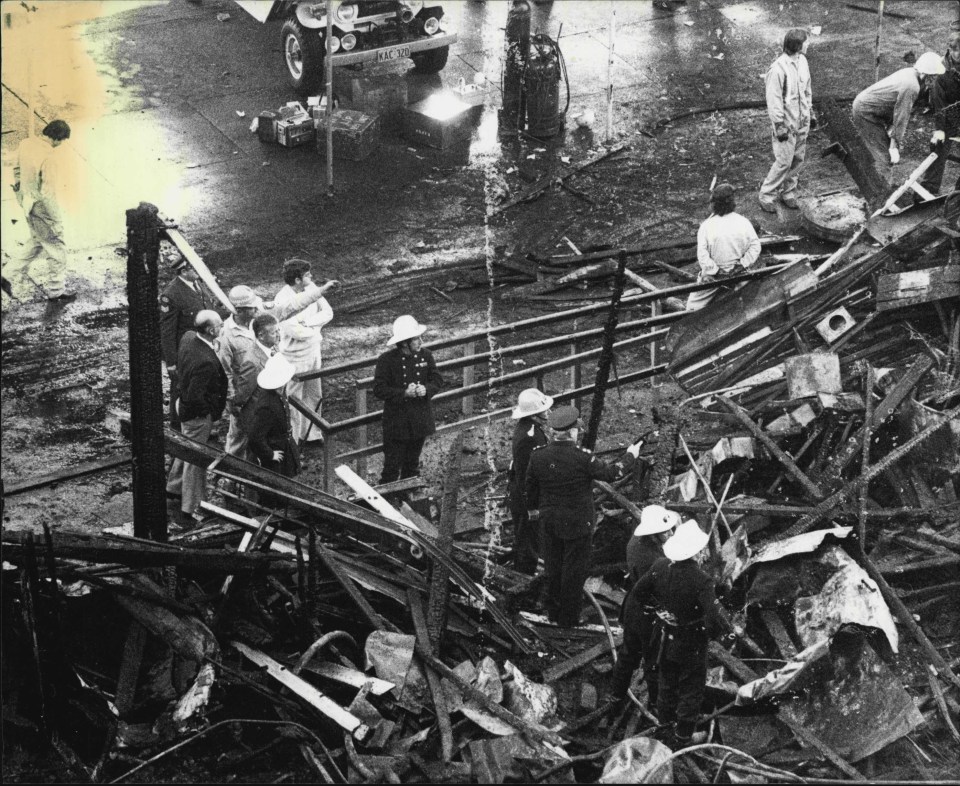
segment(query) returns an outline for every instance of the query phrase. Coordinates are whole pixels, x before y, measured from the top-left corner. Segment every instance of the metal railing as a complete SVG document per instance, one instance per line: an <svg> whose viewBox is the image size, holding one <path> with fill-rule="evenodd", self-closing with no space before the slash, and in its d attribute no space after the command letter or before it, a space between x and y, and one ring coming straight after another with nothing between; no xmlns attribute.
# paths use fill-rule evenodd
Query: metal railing
<svg viewBox="0 0 960 786"><path fill-rule="evenodd" d="M571 324L585 317L605 315L610 303L601 302L491 327L423 344L432 352L451 349L460 350L460 356L439 360L436 365L440 372L460 370L460 386L438 393L432 400L434 404L461 400L461 418L436 428L438 434L456 431L509 417L512 406L474 415L476 394L505 388L524 380L533 380L543 390L545 374L566 370L566 388L552 397L558 402L576 401L594 392L594 385L582 385L584 365L596 360L601 352L600 346L585 349L583 344L601 337L604 328L600 326L477 352L478 341L488 345L491 337L513 336L547 326ZM353 380L355 414L337 421L318 416L294 397L289 401L323 432L324 490L332 484L334 466L346 462L357 462L358 472L365 472L365 459L382 451L382 443L369 443L368 426L381 420L383 410L370 411L369 398L373 381L372 374ZM616 329L617 337L650 327L647 332L615 341L613 350L621 352L649 345L648 362L637 369L633 363L620 363L616 384L625 384L654 377L667 369L660 357L659 342L668 332L667 326L685 316L685 312L661 313L664 302L670 297L710 288L717 284L694 284L676 286L658 291L625 295L620 302L620 313L648 305L652 315L620 322ZM545 351L567 349L564 356L477 381L476 366L488 367L506 358L518 358ZM375 366L378 355L327 366L298 378L335 380ZM747 281L779 268L768 268L728 279L726 284ZM353 448L339 454L338 447L344 434L354 432Z"/></svg>

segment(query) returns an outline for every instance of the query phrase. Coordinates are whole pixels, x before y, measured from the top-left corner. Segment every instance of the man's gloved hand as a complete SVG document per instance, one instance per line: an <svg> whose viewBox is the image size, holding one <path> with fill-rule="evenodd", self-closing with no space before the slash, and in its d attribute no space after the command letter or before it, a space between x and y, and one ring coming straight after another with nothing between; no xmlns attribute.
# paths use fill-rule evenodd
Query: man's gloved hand
<svg viewBox="0 0 960 786"><path fill-rule="evenodd" d="M930 140L930 144L933 145L941 144L945 141L946 137L944 130L936 130L933 134Z"/></svg>
<svg viewBox="0 0 960 786"><path fill-rule="evenodd" d="M537 509L527 511L528 520L532 522L533 521L538 521L540 518L540 511Z"/></svg>
<svg viewBox="0 0 960 786"><path fill-rule="evenodd" d="M777 141L783 142L787 140L789 136L789 131L786 126L781 124L777 124L774 130Z"/></svg>
<svg viewBox="0 0 960 786"><path fill-rule="evenodd" d="M895 140L891 139L889 150L890 163L895 165L899 163L900 159L900 154Z"/></svg>
<svg viewBox="0 0 960 786"><path fill-rule="evenodd" d="M404 396L410 398L417 397L417 384L410 382L407 386L404 392Z"/></svg>
<svg viewBox="0 0 960 786"><path fill-rule="evenodd" d="M280 450L273 450L272 460L275 462L282 462L284 457L284 452Z"/></svg>
<svg viewBox="0 0 960 786"><path fill-rule="evenodd" d="M635 458L638 458L639 453L640 449L644 443L644 439L641 439L636 442L630 445L625 451Z"/></svg>

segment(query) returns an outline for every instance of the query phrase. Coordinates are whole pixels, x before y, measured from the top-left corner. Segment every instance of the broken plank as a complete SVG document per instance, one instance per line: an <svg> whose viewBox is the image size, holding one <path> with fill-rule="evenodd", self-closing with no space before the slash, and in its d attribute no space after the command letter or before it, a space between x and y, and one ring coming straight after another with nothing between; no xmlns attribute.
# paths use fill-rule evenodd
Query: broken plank
<svg viewBox="0 0 960 786"><path fill-rule="evenodd" d="M274 679L352 735L361 742L369 736L371 729L358 718L326 696L316 688L297 676L288 668L267 655L238 641L232 641L231 646L253 663L263 669Z"/></svg>
<svg viewBox="0 0 960 786"><path fill-rule="evenodd" d="M659 292L660 288L655 285L651 282L628 269L624 269L624 276L643 291L653 293ZM681 312L686 310L685 303L678 298L672 297L667 297L662 300L663 307L668 311Z"/></svg>
<svg viewBox="0 0 960 786"><path fill-rule="evenodd" d="M451 723L449 716L449 704L439 674L431 664L426 663L425 668L428 684L434 703L434 708L437 719L441 737L441 749L444 762L451 761L454 751L454 743ZM416 642L424 649L428 649L433 653L433 647L430 640L427 621L421 598L418 592L411 587L407 589L408 606L414 627Z"/></svg>
<svg viewBox="0 0 960 786"><path fill-rule="evenodd" d="M340 565L328 549L317 542L316 549L319 558L347 593L371 626L378 630L386 630L398 632L398 628L375 611L357 587L354 581Z"/></svg>
<svg viewBox="0 0 960 786"><path fill-rule="evenodd" d="M597 644L571 657L544 670L542 676L542 681L546 684L552 684L556 681L591 663L611 650L611 644L609 639L605 639ZM622 636L614 637L614 642L618 647L622 642Z"/></svg>
<svg viewBox="0 0 960 786"><path fill-rule="evenodd" d="M927 302L960 298L960 266L950 265L939 267L882 275L878 278L876 298L877 310L881 311L905 307Z"/></svg>
<svg viewBox="0 0 960 786"><path fill-rule="evenodd" d="M394 683L371 676L360 671L340 664L324 661L314 661L311 665L301 670L359 689L363 688L366 683L370 685L369 692L375 696L383 695L396 687Z"/></svg>
<svg viewBox="0 0 960 786"><path fill-rule="evenodd" d="M794 659L797 654L797 650L777 612L771 609L762 609L760 613L761 618L771 636L774 640L785 659L789 661Z"/></svg>
<svg viewBox="0 0 960 786"><path fill-rule="evenodd" d="M4 484L3 496L8 497L35 489L74 479L124 465L131 461L131 452L125 452L108 458L87 462L40 476L19 481L8 485Z"/></svg>
<svg viewBox="0 0 960 786"><path fill-rule="evenodd" d="M505 211L514 206L537 196L555 183L560 182L578 172L628 148L628 144L619 144L575 164L563 168L558 172L550 174L540 179L529 188L523 191L519 195L492 209L490 213L491 217Z"/></svg>

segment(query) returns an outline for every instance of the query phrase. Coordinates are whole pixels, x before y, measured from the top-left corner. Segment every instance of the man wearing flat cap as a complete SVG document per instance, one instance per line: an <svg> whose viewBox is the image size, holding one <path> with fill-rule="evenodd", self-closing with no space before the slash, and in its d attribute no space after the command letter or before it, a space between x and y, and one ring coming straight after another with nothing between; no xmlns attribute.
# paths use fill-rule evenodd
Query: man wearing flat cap
<svg viewBox="0 0 960 786"><path fill-rule="evenodd" d="M228 389L226 410L229 415L229 426L224 452L246 459L248 439L239 417L242 408L257 389L257 374L260 370L247 360L257 343L251 324L262 307L262 301L249 286L239 285L232 288L227 296L236 312L224 321L219 340L219 357L228 374Z"/></svg>
<svg viewBox="0 0 960 786"><path fill-rule="evenodd" d="M198 274L178 252L174 252L168 257L171 271L176 274L175 278L166 286L159 297L161 344L162 357L170 380L170 422L173 429L180 430L180 419L174 407L179 394L177 359L180 342L187 331L193 330L196 317L200 311L211 308L211 300L201 287Z"/></svg>
<svg viewBox="0 0 960 786"><path fill-rule="evenodd" d="M551 410L548 420L552 442L533 451L527 471L525 487L528 515L531 521L540 520L546 583L545 605L550 620L561 626L570 627L579 625L583 586L586 579L596 515L593 501L592 486L594 480L612 481L631 468L636 460L641 443L636 443L627 448L626 454L617 463L607 463L577 445L579 413L575 407L566 406Z"/></svg>
<svg viewBox="0 0 960 786"><path fill-rule="evenodd" d="M701 225L698 231L697 257L700 268L698 283L707 283L722 280L754 269L761 250L760 242L754 227L748 219L736 212L735 189L728 183L720 183L714 188L710 200L712 213ZM689 295L686 308L689 312L706 307L719 291L718 287L694 292Z"/></svg>

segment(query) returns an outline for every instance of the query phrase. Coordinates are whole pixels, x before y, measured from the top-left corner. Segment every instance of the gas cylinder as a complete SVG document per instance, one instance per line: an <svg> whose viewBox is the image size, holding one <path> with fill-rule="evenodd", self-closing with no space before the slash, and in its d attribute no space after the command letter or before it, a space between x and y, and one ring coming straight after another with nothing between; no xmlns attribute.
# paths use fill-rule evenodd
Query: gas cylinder
<svg viewBox="0 0 960 786"><path fill-rule="evenodd" d="M557 42L542 33L531 37L530 52L524 78L527 103L527 130L530 135L540 138L547 138L556 135L563 128L565 114L569 105L569 88L564 61ZM565 80L567 85L566 105L561 112L560 105L560 87L561 79Z"/></svg>
<svg viewBox="0 0 960 786"><path fill-rule="evenodd" d="M505 60L502 85L503 125L514 129L523 127L525 115L524 74L527 64L530 41L531 9L528 0L514 0L509 10L505 30Z"/></svg>

